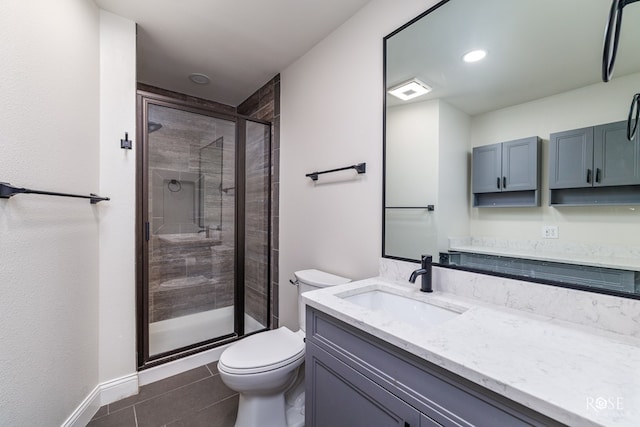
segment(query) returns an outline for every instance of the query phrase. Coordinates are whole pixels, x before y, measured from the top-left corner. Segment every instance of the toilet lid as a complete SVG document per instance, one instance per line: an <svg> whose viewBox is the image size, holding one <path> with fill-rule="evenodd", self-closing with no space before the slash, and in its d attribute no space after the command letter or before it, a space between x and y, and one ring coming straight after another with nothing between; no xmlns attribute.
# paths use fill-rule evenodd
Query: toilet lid
<svg viewBox="0 0 640 427"><path fill-rule="evenodd" d="M239 374L245 374L268 371L287 365L304 357L305 346L302 338L284 326L277 329L258 333L236 342L224 351L220 358L219 363L226 372Z"/></svg>
<svg viewBox="0 0 640 427"><path fill-rule="evenodd" d="M320 288L344 284L351 282L351 279L350 279L314 269L296 271L294 274L297 280L309 285Z"/></svg>

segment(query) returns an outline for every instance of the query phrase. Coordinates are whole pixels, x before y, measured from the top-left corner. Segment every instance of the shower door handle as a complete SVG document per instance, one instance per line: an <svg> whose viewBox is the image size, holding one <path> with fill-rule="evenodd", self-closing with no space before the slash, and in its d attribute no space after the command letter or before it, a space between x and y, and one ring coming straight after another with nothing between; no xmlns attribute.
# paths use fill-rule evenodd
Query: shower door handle
<svg viewBox="0 0 640 427"><path fill-rule="evenodd" d="M149 222L145 222L145 240L148 241L150 240L150 224Z"/></svg>

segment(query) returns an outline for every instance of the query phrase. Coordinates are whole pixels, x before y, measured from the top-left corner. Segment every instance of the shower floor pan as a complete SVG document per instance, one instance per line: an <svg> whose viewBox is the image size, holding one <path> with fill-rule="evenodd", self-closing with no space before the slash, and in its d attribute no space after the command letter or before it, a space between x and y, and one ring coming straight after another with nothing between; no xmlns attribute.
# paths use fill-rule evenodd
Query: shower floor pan
<svg viewBox="0 0 640 427"><path fill-rule="evenodd" d="M221 336L230 334L234 332L234 311L233 306L226 307L155 322L149 324L149 355L155 355L212 339ZM261 329L265 327L252 317L245 314L245 329L247 333Z"/></svg>

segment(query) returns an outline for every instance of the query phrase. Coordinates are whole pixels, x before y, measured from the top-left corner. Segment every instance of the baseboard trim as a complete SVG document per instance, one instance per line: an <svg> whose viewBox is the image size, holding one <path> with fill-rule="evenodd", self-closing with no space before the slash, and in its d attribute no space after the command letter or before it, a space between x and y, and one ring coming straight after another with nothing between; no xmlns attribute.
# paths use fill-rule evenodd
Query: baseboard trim
<svg viewBox="0 0 640 427"><path fill-rule="evenodd" d="M60 427L85 427L101 407L127 397L137 394L140 386L146 385L206 364L219 360L221 354L230 344L218 347L139 372L134 373L99 384L94 389Z"/></svg>
<svg viewBox="0 0 640 427"><path fill-rule="evenodd" d="M99 384L93 390L83 401L60 427L85 427L97 412L101 406L134 395L138 393L138 373L128 375Z"/></svg>
<svg viewBox="0 0 640 427"><path fill-rule="evenodd" d="M169 377L198 367L219 360L221 354L231 344L227 344L222 346L214 348L182 358L151 368L138 372L139 385L143 386Z"/></svg>
<svg viewBox="0 0 640 427"><path fill-rule="evenodd" d="M101 407L105 405L136 394L138 393L139 383L138 372L105 382L100 385L100 401Z"/></svg>
<svg viewBox="0 0 640 427"><path fill-rule="evenodd" d="M86 426L91 419L99 409L101 405L100 402L100 384L93 389L93 390L60 427L81 427Z"/></svg>

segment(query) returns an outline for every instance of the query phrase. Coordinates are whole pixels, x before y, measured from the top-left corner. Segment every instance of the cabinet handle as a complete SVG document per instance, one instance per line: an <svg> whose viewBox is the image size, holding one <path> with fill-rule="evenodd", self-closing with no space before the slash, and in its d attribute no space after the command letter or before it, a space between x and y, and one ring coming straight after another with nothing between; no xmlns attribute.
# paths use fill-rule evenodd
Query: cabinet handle
<svg viewBox="0 0 640 427"><path fill-rule="evenodd" d="M499 189L501 188L500 183L500 177L497 177L497 188Z"/></svg>
<svg viewBox="0 0 640 427"><path fill-rule="evenodd" d="M596 168L596 172L595 181L596 183L600 183L601 179L601 170L600 168Z"/></svg>
<svg viewBox="0 0 640 427"><path fill-rule="evenodd" d="M587 169L587 174L586 181L587 183L591 183L591 169Z"/></svg>
<svg viewBox="0 0 640 427"><path fill-rule="evenodd" d="M507 187L507 181L506 177L503 177L503 189L506 189Z"/></svg>

